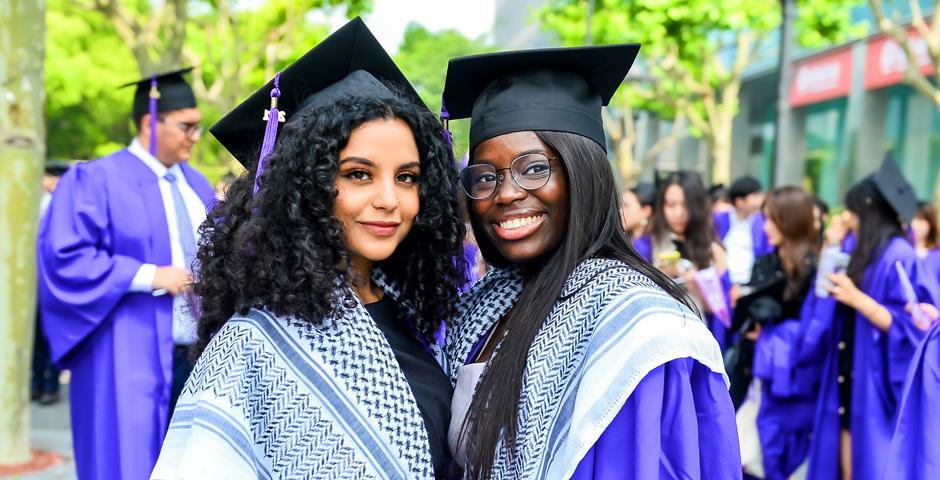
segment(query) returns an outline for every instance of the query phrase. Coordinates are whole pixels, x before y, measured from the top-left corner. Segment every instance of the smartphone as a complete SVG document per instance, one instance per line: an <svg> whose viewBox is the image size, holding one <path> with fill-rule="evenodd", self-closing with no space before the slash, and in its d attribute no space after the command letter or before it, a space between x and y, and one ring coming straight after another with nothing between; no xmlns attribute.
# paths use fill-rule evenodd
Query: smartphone
<svg viewBox="0 0 940 480"><path fill-rule="evenodd" d="M838 245L824 249L820 257L815 283L815 292L818 297L828 297L829 293L828 288L832 286L832 282L828 279L828 275L834 273L839 273L845 271L849 263L850 255L841 251Z"/></svg>

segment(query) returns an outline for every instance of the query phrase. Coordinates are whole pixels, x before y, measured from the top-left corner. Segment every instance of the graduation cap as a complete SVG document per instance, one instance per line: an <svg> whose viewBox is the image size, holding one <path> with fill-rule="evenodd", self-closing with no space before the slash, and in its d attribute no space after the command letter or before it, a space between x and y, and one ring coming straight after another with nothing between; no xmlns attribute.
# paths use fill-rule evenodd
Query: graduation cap
<svg viewBox="0 0 940 480"><path fill-rule="evenodd" d="M521 131L558 131L578 134L594 141L606 150L606 139L601 114L601 107L607 105L632 65L640 48L639 43L601 46L537 49L466 56L450 60L445 83L442 117L453 119L471 118L470 145L471 150L486 140L503 134Z"/></svg>
<svg viewBox="0 0 940 480"><path fill-rule="evenodd" d="M139 80L122 85L121 88L132 86L136 86L132 110L133 116L137 118L145 114L150 114L150 128L151 134L149 150L152 155L156 155L156 139L155 130L157 113L186 108L193 108L197 106L196 99L193 91L182 75L189 72L194 68L188 67L167 72L154 74Z"/></svg>
<svg viewBox="0 0 940 480"><path fill-rule="evenodd" d="M872 174L870 178L874 185L897 215L906 223L910 223L914 216L917 208L917 198L912 187L906 180L889 152L878 171Z"/></svg>
<svg viewBox="0 0 940 480"><path fill-rule="evenodd" d="M70 168L71 164L65 161L52 159L46 162L44 168L44 173L51 176L60 177Z"/></svg>
<svg viewBox="0 0 940 480"><path fill-rule="evenodd" d="M393 98L397 96L383 82L390 83L401 89L415 101L420 102L419 97L404 75L360 18L356 17L317 45L236 107L210 128L210 132L248 170L257 163L256 178L256 189L268 155L273 149L277 131L277 123L286 121L302 111L334 103L343 97L366 97Z"/></svg>

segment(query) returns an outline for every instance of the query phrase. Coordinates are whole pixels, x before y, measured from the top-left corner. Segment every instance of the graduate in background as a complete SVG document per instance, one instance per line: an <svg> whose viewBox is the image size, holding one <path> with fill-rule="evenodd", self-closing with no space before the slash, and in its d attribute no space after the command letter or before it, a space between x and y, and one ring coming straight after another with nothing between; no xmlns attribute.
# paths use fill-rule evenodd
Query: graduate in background
<svg viewBox="0 0 940 480"><path fill-rule="evenodd" d="M770 480L786 480L808 457L819 378L819 362L800 362L798 355L800 344L806 337L801 330L801 320L815 306L811 294L819 251L818 237L814 227L813 198L798 187L788 186L774 189L768 194L764 208L763 229L774 252L756 259L749 286L754 292L739 299L735 312L735 319L744 318L745 342L756 337L753 347L753 376L761 381L760 405L756 420L763 458L764 478Z"/></svg>
<svg viewBox="0 0 940 480"><path fill-rule="evenodd" d="M906 300L895 265L899 261L909 279L917 279L917 255L906 237L905 226L914 216L917 198L892 159L886 158L879 170L854 185L846 194L847 223L856 240L846 272L830 274L829 294L843 306L833 315L816 315L812 331L828 331L828 340L820 344L824 349L824 363L811 448L808 478L812 480L851 478L862 480L882 480L886 474L887 456L903 385L914 351L925 334L905 311ZM927 298L922 285L914 285Z"/></svg>
<svg viewBox="0 0 940 480"><path fill-rule="evenodd" d="M52 360L49 349L49 345L42 330L42 321L41 308L36 309L36 322L34 328L34 344L32 361L31 384L31 399L42 405L47 405L55 403L59 400L59 377L60 371ZM40 204L40 221L45 215L51 202L52 196L60 178L71 167L67 162L52 160L46 164L42 182L43 193Z"/></svg>
<svg viewBox="0 0 940 480"><path fill-rule="evenodd" d="M719 347L683 291L636 253L620 221L620 197L606 153L601 110L622 82L640 47L634 44L503 52L452 59L449 64L443 101L452 119L470 118L471 160L460 176L481 254L494 267L458 302L458 315L448 332L446 348L456 386L448 435L451 448L469 479L573 479L645 478L730 479L742 476L734 418Z"/></svg>
<svg viewBox="0 0 940 480"><path fill-rule="evenodd" d="M655 188L652 183L640 183L633 188L625 190L621 196L622 220L623 227L627 232L631 239L637 239L647 234L649 230L650 221L652 217L655 203Z"/></svg>
<svg viewBox="0 0 940 480"><path fill-rule="evenodd" d="M713 214L713 220L717 237L727 252L728 256L736 260L729 263L729 276L733 285L748 284L754 261L772 251L763 228L764 218L761 209L764 202L763 188L758 180L748 175L735 180L726 192L733 209Z"/></svg>
<svg viewBox="0 0 940 480"><path fill-rule="evenodd" d="M915 247L918 257L924 258L937 251L940 246L940 231L938 231L938 218L936 208L930 202L919 202L913 219L911 222L911 229Z"/></svg>
<svg viewBox="0 0 940 480"><path fill-rule="evenodd" d="M79 479L145 479L155 463L169 422L171 403L191 370L186 348L195 338L194 320L185 301L200 226L215 195L206 178L186 164L201 133L201 115L191 88L182 77L183 70L150 77L136 83L132 117L139 132L127 148L103 158L74 166L61 178L47 214L40 226L38 260L41 311L53 358L61 367L71 369L70 395L73 443Z"/></svg>
<svg viewBox="0 0 940 480"><path fill-rule="evenodd" d="M664 273L684 286L700 310L705 312L708 325L723 352L733 340L730 330L730 318L726 324L710 307L696 280L696 276L701 269L713 268L720 281L725 308L730 312L731 306L729 302L732 285L730 279L726 252L715 236L710 209L710 202L700 175L693 171L676 171L657 177L657 197L650 234L634 241L633 245L642 256L653 263Z"/></svg>

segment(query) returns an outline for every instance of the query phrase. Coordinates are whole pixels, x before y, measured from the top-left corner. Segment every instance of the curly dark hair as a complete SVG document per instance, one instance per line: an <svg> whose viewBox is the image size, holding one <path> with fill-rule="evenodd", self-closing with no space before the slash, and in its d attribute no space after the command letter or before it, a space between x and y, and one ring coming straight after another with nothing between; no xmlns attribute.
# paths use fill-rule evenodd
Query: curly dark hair
<svg viewBox="0 0 940 480"><path fill-rule="evenodd" d="M464 282L465 265L460 254L465 234L456 189L456 167L451 149L443 142L440 123L427 109L400 93L394 98L346 98L329 105L300 110L286 123L261 178L263 186L256 196L252 194L254 175L250 173L233 181L226 198L214 207L202 227L194 292L199 296L199 337L192 354L198 355L221 326L235 314L262 306L278 315L294 316L317 324L345 300L336 296L336 286L345 284L350 275L343 229L333 213L337 192L334 183L339 164L339 153L346 145L353 130L366 122L382 119L400 119L411 127L420 155L419 212L408 235L389 258L377 265L401 290L400 302L412 307L417 317L410 320L426 339L431 339L442 322L452 318L459 286Z"/></svg>

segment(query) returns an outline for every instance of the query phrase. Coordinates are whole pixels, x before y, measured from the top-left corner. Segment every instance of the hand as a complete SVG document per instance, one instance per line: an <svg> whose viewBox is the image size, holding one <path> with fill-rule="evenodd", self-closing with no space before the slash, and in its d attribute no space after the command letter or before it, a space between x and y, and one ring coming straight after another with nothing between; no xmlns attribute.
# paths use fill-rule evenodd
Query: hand
<svg viewBox="0 0 940 480"><path fill-rule="evenodd" d="M852 280L845 273L835 273L827 275L832 285L827 288L831 296L839 302L856 309L857 302L862 292L857 288Z"/></svg>
<svg viewBox="0 0 940 480"><path fill-rule="evenodd" d="M674 279L678 278L682 276L682 272L677 262L671 262L666 264L661 264L658 268L666 275Z"/></svg>
<svg viewBox="0 0 940 480"><path fill-rule="evenodd" d="M759 324L755 324L754 329L749 331L744 334L745 338L746 338L752 341L757 341L760 335L762 330L762 326L758 323Z"/></svg>
<svg viewBox="0 0 940 480"><path fill-rule="evenodd" d="M738 300L741 296L741 286L735 283L729 291L729 300L732 308L735 308Z"/></svg>
<svg viewBox="0 0 940 480"><path fill-rule="evenodd" d="M917 321L913 322L917 328L923 331L927 331L940 317L940 313L934 305L927 303L919 303L920 308L927 316L930 321L928 324L924 325ZM905 311L910 314L912 310L910 303L905 306Z"/></svg>
<svg viewBox="0 0 940 480"><path fill-rule="evenodd" d="M698 269L693 268L681 273L679 277L683 279L683 285L689 293L697 298L702 299L702 294L695 279ZM705 308L710 314L710 310L706 304Z"/></svg>
<svg viewBox="0 0 940 480"><path fill-rule="evenodd" d="M163 266L156 269L152 286L154 290L165 290L174 297L190 290L192 282L192 274L187 270L173 266Z"/></svg>

